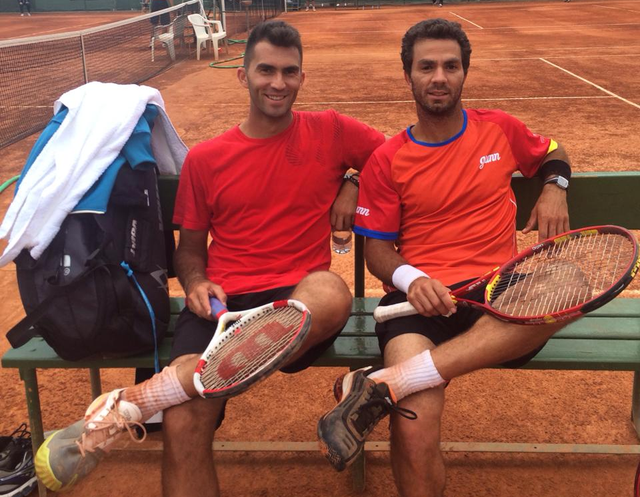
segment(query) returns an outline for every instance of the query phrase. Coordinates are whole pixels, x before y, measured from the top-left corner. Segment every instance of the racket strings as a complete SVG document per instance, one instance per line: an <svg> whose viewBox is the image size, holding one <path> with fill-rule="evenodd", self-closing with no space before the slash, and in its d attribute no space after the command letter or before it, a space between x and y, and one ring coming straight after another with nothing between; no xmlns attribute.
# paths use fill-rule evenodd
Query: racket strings
<svg viewBox="0 0 640 497"><path fill-rule="evenodd" d="M595 232L569 238L549 246L514 263L502 272L501 276L490 293L489 305L503 314L515 316L542 316L556 313L580 305L605 292L615 284L624 275L634 254L634 244L624 235Z"/></svg>
<svg viewBox="0 0 640 497"><path fill-rule="evenodd" d="M294 307L283 307L275 309L270 309L250 320L235 323L225 331L228 336L217 349L213 350L206 359L206 364L201 373L201 381L206 390L214 390L229 387L253 375L268 364L284 350L289 345L300 329L303 321L303 313Z"/></svg>

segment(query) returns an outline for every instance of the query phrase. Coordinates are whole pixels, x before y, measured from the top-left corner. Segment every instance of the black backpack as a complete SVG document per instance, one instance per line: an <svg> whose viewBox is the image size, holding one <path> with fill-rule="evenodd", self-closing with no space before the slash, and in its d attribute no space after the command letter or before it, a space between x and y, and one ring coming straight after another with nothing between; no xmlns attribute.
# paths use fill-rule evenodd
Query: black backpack
<svg viewBox="0 0 640 497"><path fill-rule="evenodd" d="M37 260L33 259L27 250L23 250L15 260L20 294L27 316L6 334L13 348L19 347L36 335L42 336L61 358L73 361L96 355L107 357L125 356L156 349L168 327L170 314L167 281L167 256L173 250L173 232L164 233L162 221L155 168L134 169L125 163L119 171L104 214L80 213L68 215L54 239Z"/></svg>

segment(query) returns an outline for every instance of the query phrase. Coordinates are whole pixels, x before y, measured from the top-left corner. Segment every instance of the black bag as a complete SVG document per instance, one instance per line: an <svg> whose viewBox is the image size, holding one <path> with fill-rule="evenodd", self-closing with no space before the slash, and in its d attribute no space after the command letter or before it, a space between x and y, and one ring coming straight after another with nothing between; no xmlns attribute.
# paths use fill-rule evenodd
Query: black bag
<svg viewBox="0 0 640 497"><path fill-rule="evenodd" d="M34 260L26 249L15 259L20 294L27 316L6 334L13 348L23 345L34 336L41 335L62 359L78 360L95 355L107 357L126 356L154 349L164 336L168 326L170 314L167 280L167 248L173 250L173 233L164 234L155 169L133 169L125 163L118 173L105 214L80 213L68 215L56 236L38 260Z"/></svg>

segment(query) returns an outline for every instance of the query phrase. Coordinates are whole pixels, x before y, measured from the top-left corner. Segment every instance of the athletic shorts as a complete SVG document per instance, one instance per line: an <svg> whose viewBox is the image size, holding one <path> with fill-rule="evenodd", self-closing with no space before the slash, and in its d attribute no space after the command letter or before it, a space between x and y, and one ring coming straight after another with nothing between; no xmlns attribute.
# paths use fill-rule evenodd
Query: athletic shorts
<svg viewBox="0 0 640 497"><path fill-rule="evenodd" d="M437 346L467 331L477 322L484 312L470 307L459 306L456 312L449 317L440 316L428 317L419 314L415 315L392 319L383 323L377 323L375 329L381 351L384 355L384 349L390 340L398 336L409 333L424 335ZM543 345L531 352L521 357L501 364L504 368L520 368L529 362L545 346ZM406 293L395 291L385 295L380 302L381 306L390 305L407 301ZM468 296L473 300L484 302L484 289L480 288ZM474 280L470 279L448 287L454 290Z"/></svg>
<svg viewBox="0 0 640 497"><path fill-rule="evenodd" d="M199 317L186 307L181 313L176 324L170 358L170 363L181 356L189 354L202 354L213 337L217 323ZM295 286L288 286L255 293L228 296L227 306L230 311L239 311L259 306L278 300L282 300L290 298ZM293 362L280 369L283 373L296 373L309 367L330 347L337 338L342 330L340 330L332 337L306 351L303 355ZM223 407L216 428L220 426L224 418L224 409Z"/></svg>

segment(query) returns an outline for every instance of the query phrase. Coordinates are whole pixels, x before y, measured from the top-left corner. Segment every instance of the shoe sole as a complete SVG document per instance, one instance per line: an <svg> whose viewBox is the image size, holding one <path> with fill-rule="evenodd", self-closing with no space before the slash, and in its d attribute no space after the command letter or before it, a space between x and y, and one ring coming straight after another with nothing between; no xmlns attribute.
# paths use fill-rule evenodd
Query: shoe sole
<svg viewBox="0 0 640 497"><path fill-rule="evenodd" d="M340 472L347 468L360 454L363 449L355 453L349 460L345 460L336 452L324 443L321 425L322 417L318 424L317 432L320 450L338 472ZM338 404L342 401L345 390L350 391L352 386L353 380L355 378L355 374L347 373L336 380L333 391L334 396Z"/></svg>
<svg viewBox="0 0 640 497"><path fill-rule="evenodd" d="M50 455L49 445L57 433L58 433L62 430L58 430L48 437L38 450L35 460L35 467L37 476L48 489L57 492L66 490L74 485L77 479L77 475L74 475L73 479L66 485L57 479L50 465L49 459Z"/></svg>

